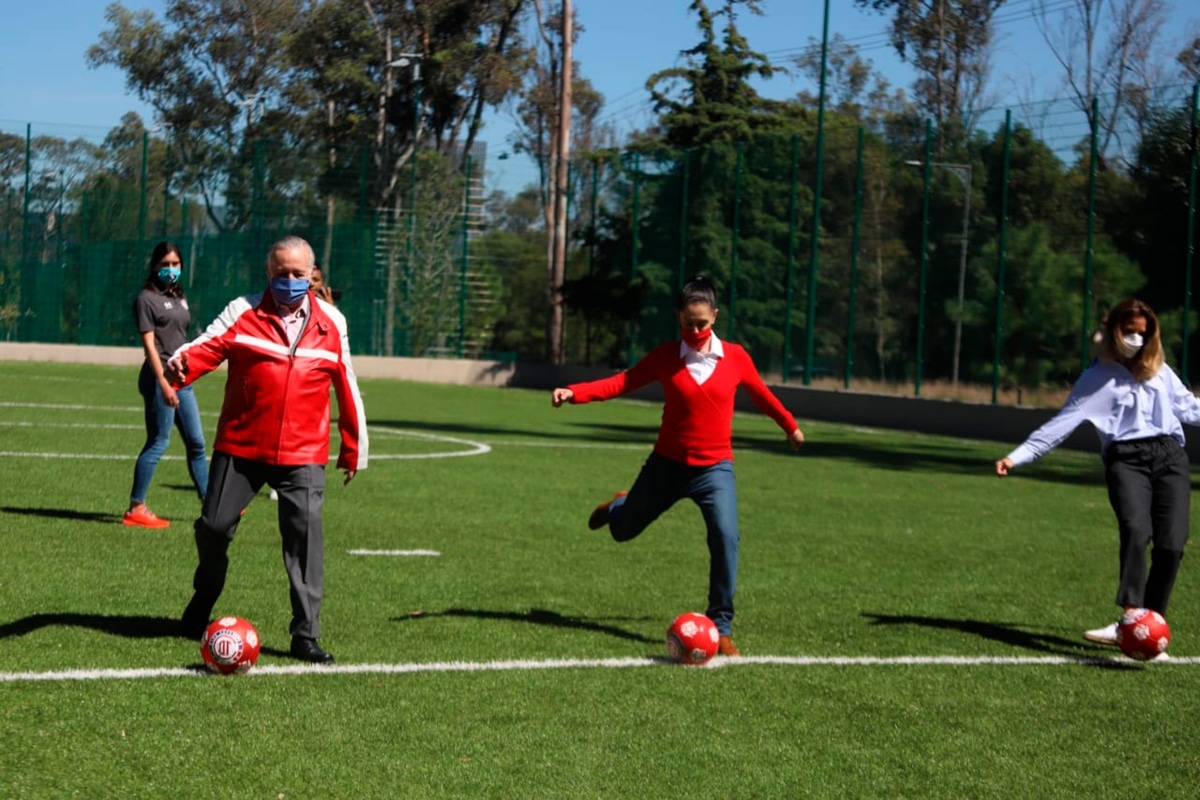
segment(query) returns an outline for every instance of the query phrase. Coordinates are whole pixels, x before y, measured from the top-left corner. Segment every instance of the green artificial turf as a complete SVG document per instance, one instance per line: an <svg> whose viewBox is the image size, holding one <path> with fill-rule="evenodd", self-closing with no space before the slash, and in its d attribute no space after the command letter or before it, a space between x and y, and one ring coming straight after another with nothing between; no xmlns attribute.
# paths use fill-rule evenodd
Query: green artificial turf
<svg viewBox="0 0 1200 800"><path fill-rule="evenodd" d="M177 436L155 476L148 503L173 526L159 532L120 525L143 432L135 369L3 362L0 372L0 743L0 797L246 797L1180 797L1193 795L1200 770L1200 682L1196 681L1200 606L1191 559L1184 561L1171 609L1173 663L1142 668L1080 638L1081 631L1116 619L1116 532L1096 455L1061 452L1000 482L991 469L1010 446L867 429L800 420L809 442L793 454L770 419L739 414L734 425L742 541L735 639L746 657L880 657L884 663L750 663L698 669L666 664L662 633L676 614L705 607L708 561L699 511L681 503L634 541L620 546L585 525L591 507L629 485L651 447L661 411L657 405L625 401L552 409L547 392L362 381L374 460L348 487L330 470L325 510L326 584L322 642L340 665L426 665L429 671L296 674L286 671L289 609L274 506L264 491L250 506L233 543L228 585L215 611L251 619L265 642L257 671L246 677L113 672L197 667L198 645L174 635L196 563L190 525L198 511ZM217 373L196 385L210 446L225 378ZM897 663L897 659L946 656L1079 659L1069 663ZM439 556L353 556L351 550L432 550ZM503 661L529 662L506 669L464 670ZM566 659L590 665L536 669Z"/></svg>

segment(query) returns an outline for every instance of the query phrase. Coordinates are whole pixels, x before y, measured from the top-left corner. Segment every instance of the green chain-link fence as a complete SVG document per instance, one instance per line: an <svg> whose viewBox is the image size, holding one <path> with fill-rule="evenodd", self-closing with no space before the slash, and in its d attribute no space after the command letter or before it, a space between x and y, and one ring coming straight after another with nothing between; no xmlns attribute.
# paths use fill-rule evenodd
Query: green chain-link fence
<svg viewBox="0 0 1200 800"><path fill-rule="evenodd" d="M719 335L746 345L762 371L782 380L909 383L919 395L922 378L1001 389L1069 381L1090 358L1090 336L1112 302L1137 291L1161 311L1165 344L1186 377L1190 366L1192 245L1195 231L1196 88L1169 87L1155 111L1111 131L1102 126L1107 98L1096 98L1092 118L1066 101L983 116L974 137L951 145L922 120L884 120L864 126L839 113L826 118L820 223L815 226L816 124L809 116L798 116L791 132L685 149L644 146L617 152L578 154L572 163L564 352L575 363L629 364L661 341L676 338L673 295L691 274L709 275L720 287ZM468 157L423 152L402 170L383 211L373 207L381 178L368 150L337 154L338 170L326 169L327 153L312 147L310 180L290 149L259 142L216 198L182 189L188 166L167 148L157 154L147 136L126 158L126 172L55 173L27 127L23 159L7 161L0 201L0 334L9 340L135 346L130 303L146 277L148 252L159 239L175 240L184 253L186 291L199 329L235 295L264 288L263 259L271 240L296 233L311 241L348 320L354 351L373 355L540 358L544 352L546 246L537 192L502 184L503 171L481 146Z"/></svg>

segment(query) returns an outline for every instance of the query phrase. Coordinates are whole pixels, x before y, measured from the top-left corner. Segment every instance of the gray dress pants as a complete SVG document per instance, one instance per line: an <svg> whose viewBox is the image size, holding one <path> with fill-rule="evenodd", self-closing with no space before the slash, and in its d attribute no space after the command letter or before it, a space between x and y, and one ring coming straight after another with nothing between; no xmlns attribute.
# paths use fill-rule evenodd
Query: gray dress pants
<svg viewBox="0 0 1200 800"><path fill-rule="evenodd" d="M318 464L291 466L272 465L214 452L210 467L208 489L200 518L193 524L199 561L193 580L194 595L183 615L184 628L204 627L224 587L228 565L228 551L244 510L265 484L276 490L278 497L278 519L282 542L283 561L289 578L292 615L290 630L292 637L314 639L320 636L319 615L323 591L323 549L322 512L325 484L325 466Z"/></svg>
<svg viewBox="0 0 1200 800"><path fill-rule="evenodd" d="M1161 436L1147 439L1113 442L1105 454L1106 480L1110 502L1118 521L1120 536L1120 583L1116 600L1118 605L1150 608L1165 615L1189 533L1191 480L1189 462L1185 451L1172 436ZM1152 561L1148 572L1146 566L1146 549L1152 545Z"/></svg>

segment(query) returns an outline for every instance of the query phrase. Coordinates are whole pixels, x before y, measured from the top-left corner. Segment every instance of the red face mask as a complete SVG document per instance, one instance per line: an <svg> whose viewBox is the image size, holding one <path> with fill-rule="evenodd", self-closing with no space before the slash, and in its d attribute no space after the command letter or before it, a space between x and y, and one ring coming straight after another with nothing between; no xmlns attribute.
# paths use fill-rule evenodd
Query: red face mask
<svg viewBox="0 0 1200 800"><path fill-rule="evenodd" d="M704 346L711 338L712 328L708 327L700 331L692 331L682 327L680 329L682 341L694 350L698 350Z"/></svg>

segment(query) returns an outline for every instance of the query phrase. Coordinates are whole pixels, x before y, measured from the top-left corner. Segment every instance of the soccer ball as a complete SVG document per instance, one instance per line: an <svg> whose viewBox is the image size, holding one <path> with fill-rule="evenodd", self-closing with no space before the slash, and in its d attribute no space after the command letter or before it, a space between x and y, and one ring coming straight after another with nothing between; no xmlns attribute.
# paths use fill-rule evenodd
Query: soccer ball
<svg viewBox="0 0 1200 800"><path fill-rule="evenodd" d="M666 642L668 654L672 661L688 665L702 665L709 661L717 652L719 636L718 630L712 620L703 614L688 612L677 617L668 628L666 635Z"/></svg>
<svg viewBox="0 0 1200 800"><path fill-rule="evenodd" d="M1164 617L1158 612L1142 608L1127 610L1118 624L1117 641L1120 648L1130 658L1141 661L1149 660L1166 651L1170 640L1170 630Z"/></svg>
<svg viewBox="0 0 1200 800"><path fill-rule="evenodd" d="M200 647L201 654L206 665L210 670L223 674L244 674L250 671L255 664L259 655L261 643L257 631L251 623L241 617L223 617L209 624L201 638Z"/></svg>

